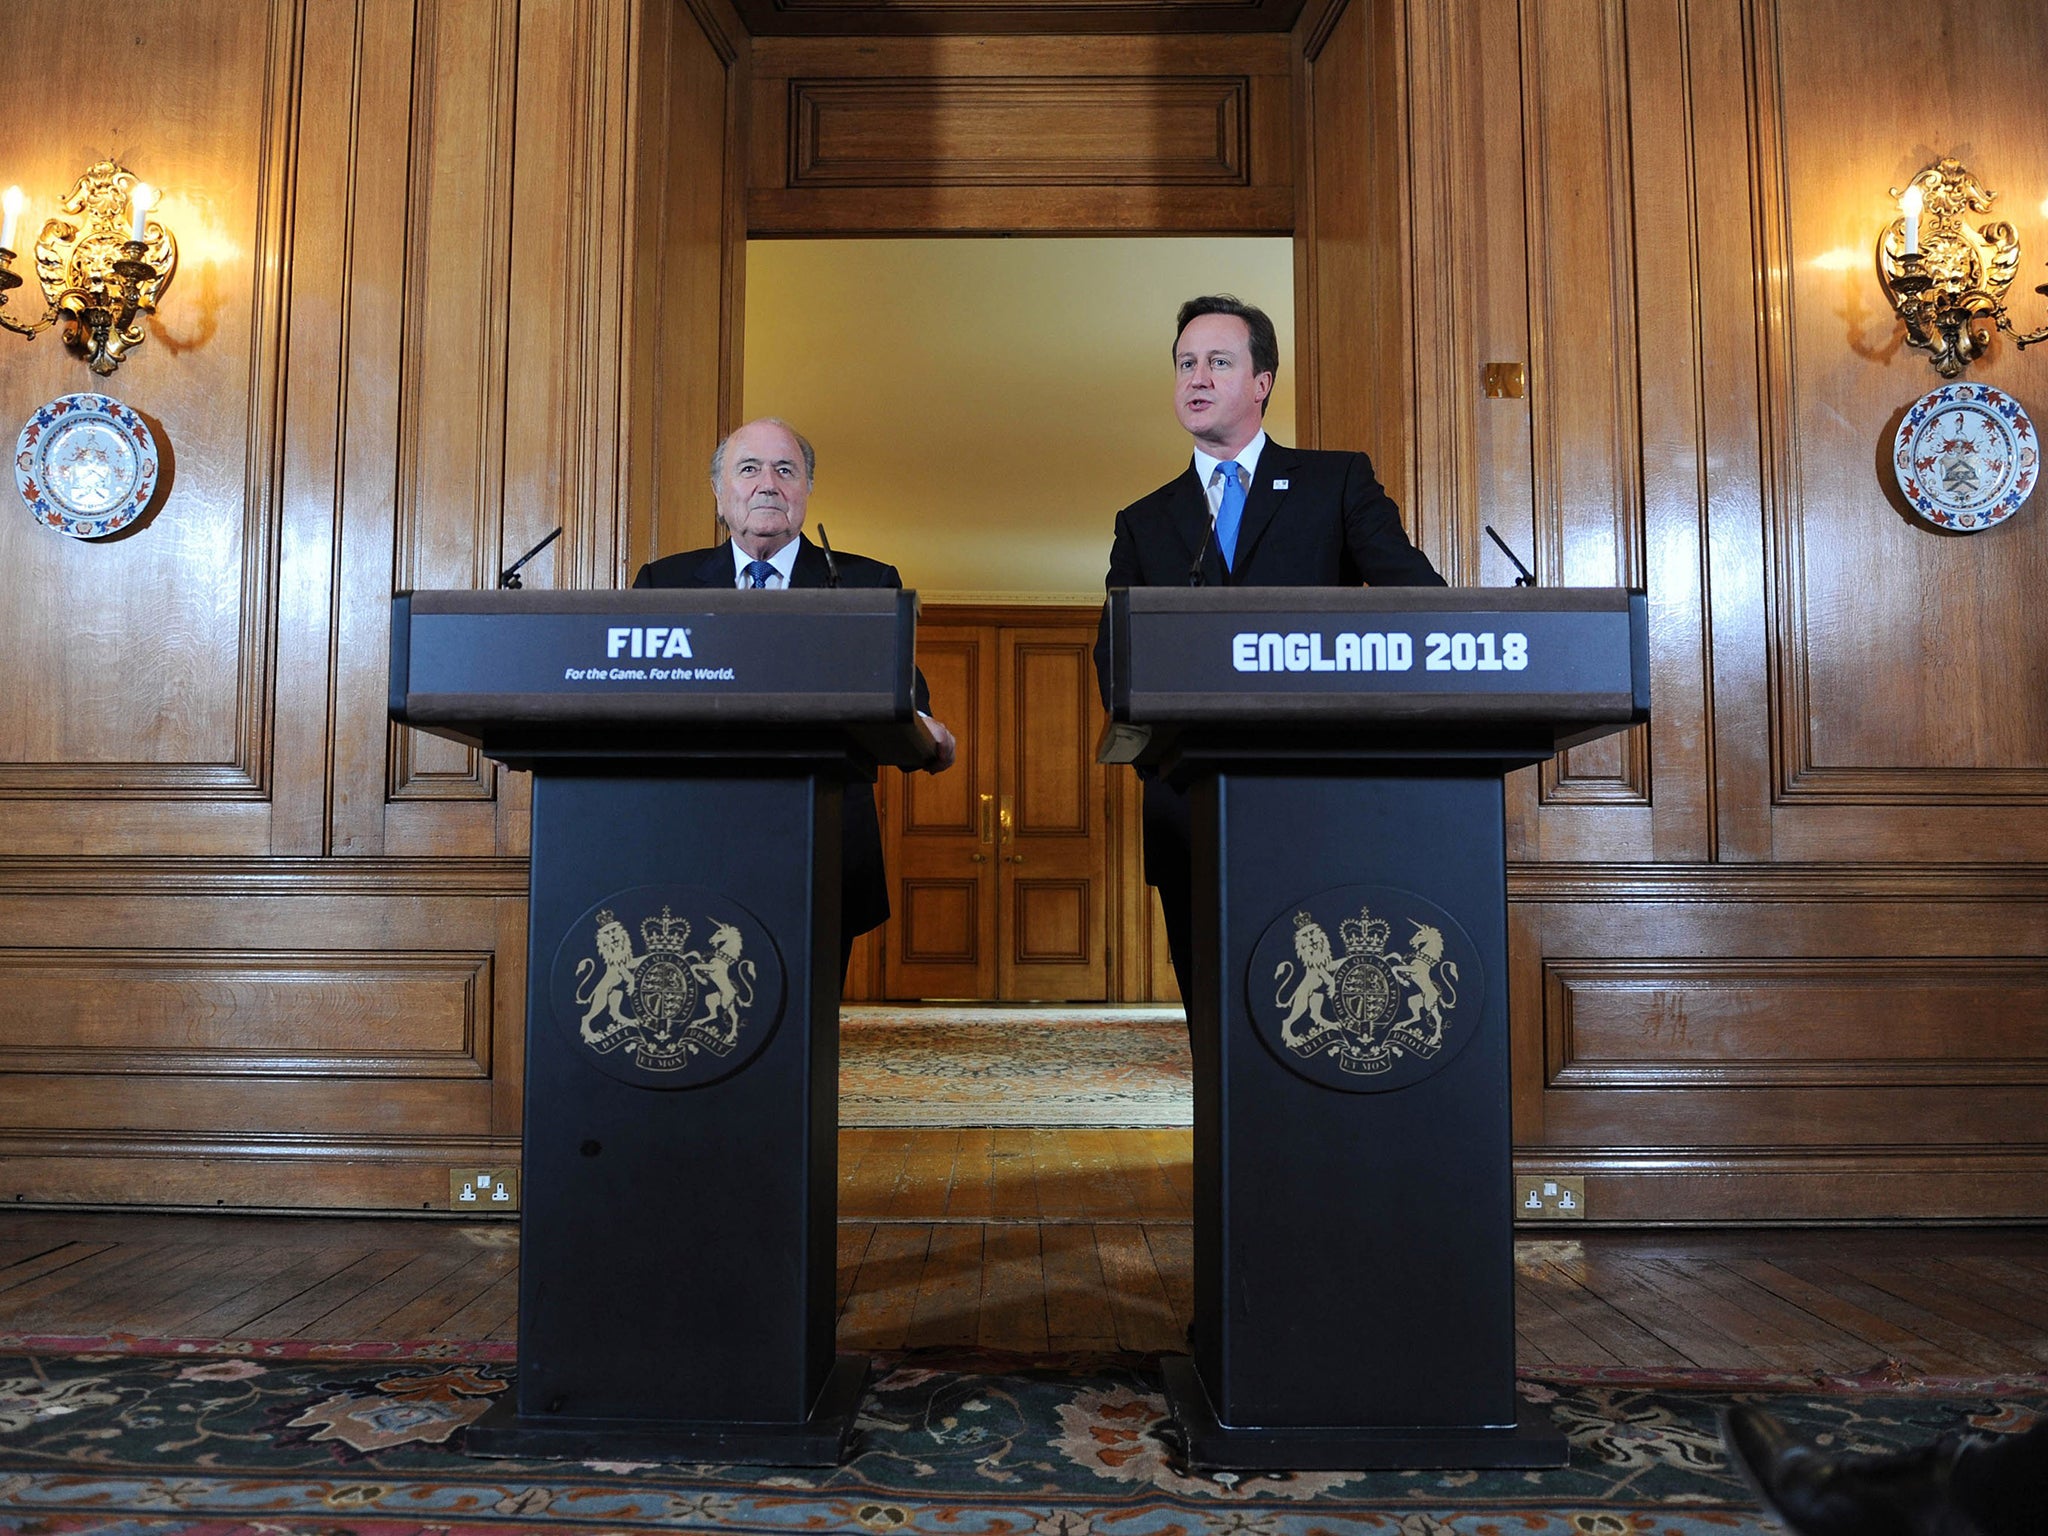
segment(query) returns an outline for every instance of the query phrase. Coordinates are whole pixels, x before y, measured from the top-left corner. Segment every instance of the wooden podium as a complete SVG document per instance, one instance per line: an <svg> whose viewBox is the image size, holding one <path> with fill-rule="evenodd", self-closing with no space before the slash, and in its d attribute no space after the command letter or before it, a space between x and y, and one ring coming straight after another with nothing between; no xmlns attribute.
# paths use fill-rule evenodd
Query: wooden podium
<svg viewBox="0 0 2048 1536"><path fill-rule="evenodd" d="M1220 589L1114 591L1109 603L1111 721L1098 756L1142 765L1187 788L1192 814L1194 990L1187 1002L1195 1063L1195 1315L1191 1355L1164 1361L1168 1397L1193 1467L1241 1470L1562 1466L1565 1438L1519 1407L1515 1385L1503 774L1648 717L1645 599L1621 590Z"/></svg>
<svg viewBox="0 0 2048 1536"><path fill-rule="evenodd" d="M533 773L517 1389L467 1432L466 1448L481 1455L833 1465L845 1455L867 1362L833 1356L838 1072L840 813L843 785L883 763L917 766L933 747L912 706L915 595L891 590L774 592L416 592L394 599L390 717Z"/></svg>

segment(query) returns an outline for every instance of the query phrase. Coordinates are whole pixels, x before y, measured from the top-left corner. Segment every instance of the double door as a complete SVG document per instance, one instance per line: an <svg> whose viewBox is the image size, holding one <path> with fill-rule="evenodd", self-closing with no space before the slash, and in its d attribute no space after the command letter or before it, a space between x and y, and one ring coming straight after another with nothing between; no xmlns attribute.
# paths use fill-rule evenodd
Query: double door
<svg viewBox="0 0 2048 1536"><path fill-rule="evenodd" d="M1110 996L1109 941L1112 914L1107 772L1093 760L1102 713L1092 664L1096 610L1000 611L933 608L920 617L917 657L931 687L934 711L956 734L960 750L954 770L940 775L883 774L883 818L894 919L882 930L880 992L888 998L1103 1001Z"/></svg>

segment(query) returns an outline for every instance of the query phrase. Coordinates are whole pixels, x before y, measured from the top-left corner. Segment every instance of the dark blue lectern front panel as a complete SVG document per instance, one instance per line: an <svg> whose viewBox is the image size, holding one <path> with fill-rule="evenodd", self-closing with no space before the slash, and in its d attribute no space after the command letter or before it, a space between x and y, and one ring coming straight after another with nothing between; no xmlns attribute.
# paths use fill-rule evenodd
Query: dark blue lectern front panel
<svg viewBox="0 0 2048 1536"><path fill-rule="evenodd" d="M534 776L518 1407L522 1423L624 1419L792 1425L805 1420L832 1365L840 783L826 775L631 777L542 765Z"/></svg>
<svg viewBox="0 0 2048 1536"><path fill-rule="evenodd" d="M1199 776L1194 783L1196 991L1190 1010L1196 1054L1196 1365L1223 1426L1511 1427L1516 1424L1503 807L1500 764L1301 773L1263 770Z"/></svg>

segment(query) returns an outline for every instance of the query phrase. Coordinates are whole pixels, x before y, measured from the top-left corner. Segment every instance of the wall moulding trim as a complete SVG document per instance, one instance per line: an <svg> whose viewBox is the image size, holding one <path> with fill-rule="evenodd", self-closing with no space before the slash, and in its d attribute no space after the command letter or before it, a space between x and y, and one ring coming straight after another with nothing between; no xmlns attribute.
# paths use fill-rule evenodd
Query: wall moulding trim
<svg viewBox="0 0 2048 1536"><path fill-rule="evenodd" d="M501 1160L509 1151L516 1157L521 1140L516 1133L507 1137L445 1136L423 1133L403 1139L347 1136L287 1135L271 1132L241 1132L230 1138L204 1133L96 1131L68 1132L0 1127L0 1158L212 1160L250 1162L286 1160L330 1163L435 1164Z"/></svg>
<svg viewBox="0 0 2048 1536"><path fill-rule="evenodd" d="M48 948L0 949L0 999L0 1023L0 1054L0 1072L207 1077L384 1077L420 1080L489 1078L494 959L489 952L142 950ZM393 1030L373 1028L368 999L382 999L405 1022ZM40 1028L72 1037L62 1044L32 1038ZM104 1043L75 1043L98 1035Z"/></svg>
<svg viewBox="0 0 2048 1536"><path fill-rule="evenodd" d="M1029 185L1106 186L1250 186L1250 80L1249 76L1025 76L968 78L789 80L788 189ZM1144 148L1160 138L1177 142L1178 153Z"/></svg>
<svg viewBox="0 0 2048 1536"><path fill-rule="evenodd" d="M1796 902L1914 904L1924 903L1987 904L2048 901L2048 866L1860 864L1856 865L1613 865L1515 863L1508 867L1509 900L1529 904L1760 904Z"/></svg>
<svg viewBox="0 0 2048 1536"><path fill-rule="evenodd" d="M1827 767L1803 763L1794 767L1779 786L1774 804L1901 805L1928 807L1991 805L2019 807L2048 804L2048 768Z"/></svg>
<svg viewBox="0 0 2048 1536"><path fill-rule="evenodd" d="M2048 1084L2048 1041L2029 1051L2022 1030L1998 1030L1995 1020L2048 994L2048 960L2010 956L1650 958L1546 961L1542 967L1546 1087L1563 1090L1664 1089L2037 1087ZM1981 1020L1969 1033L1983 1036L1976 1054L1965 1054L1942 1034L1940 1022L1960 1015ZM1807 1048L1803 1055L1765 1054L1790 1035ZM1886 1014L1854 1022L1859 994ZM1582 1010L1595 1021L1587 1031L1579 1027Z"/></svg>
<svg viewBox="0 0 2048 1536"><path fill-rule="evenodd" d="M1812 1226L1908 1223L1916 1225L2038 1223L2048 1212L2048 1145L1988 1148L1933 1146L1852 1151L1830 1148L1665 1154L1524 1145L1515 1149L1516 1176L1579 1175L1587 1179L1589 1225L1620 1225L1635 1228L1681 1225Z"/></svg>
<svg viewBox="0 0 2048 1536"><path fill-rule="evenodd" d="M343 896L390 898L425 896L525 899L529 891L529 861L521 856L474 859L412 858L375 859L265 858L260 859L106 858L65 859L0 857L0 896L113 895L128 897L236 896L325 898Z"/></svg>
<svg viewBox="0 0 2048 1536"><path fill-rule="evenodd" d="M110 764L56 763L0 764L0 800L62 800L217 801L262 802L268 799L267 786L248 763L225 764L129 763Z"/></svg>

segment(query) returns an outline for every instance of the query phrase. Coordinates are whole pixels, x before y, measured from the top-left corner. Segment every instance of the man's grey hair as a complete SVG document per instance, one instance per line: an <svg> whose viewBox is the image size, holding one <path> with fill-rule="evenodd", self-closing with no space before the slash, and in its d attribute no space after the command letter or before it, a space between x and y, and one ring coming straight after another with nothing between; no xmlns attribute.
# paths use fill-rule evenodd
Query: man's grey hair
<svg viewBox="0 0 2048 1536"><path fill-rule="evenodd" d="M780 427L789 433L798 444L805 468L807 489L814 487L816 454L812 444L788 422L779 418L767 417L743 425L770 424ZM720 487L727 451L733 434L727 434L717 445L710 461L709 476L715 491Z"/></svg>

